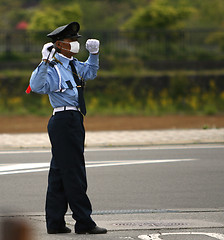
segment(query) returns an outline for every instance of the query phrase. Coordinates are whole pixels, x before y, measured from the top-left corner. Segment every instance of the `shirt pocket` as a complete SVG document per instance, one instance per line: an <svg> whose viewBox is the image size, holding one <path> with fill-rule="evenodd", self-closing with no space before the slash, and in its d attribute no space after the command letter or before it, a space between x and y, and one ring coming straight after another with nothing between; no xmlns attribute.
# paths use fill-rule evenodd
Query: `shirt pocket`
<svg viewBox="0 0 224 240"><path fill-rule="evenodd" d="M75 87L76 89L76 83L74 81L70 80L63 80L61 83L61 92L63 92L67 90L74 90Z"/></svg>
<svg viewBox="0 0 224 240"><path fill-rule="evenodd" d="M62 81L62 89L70 89L71 90L75 88L76 86L76 84L74 80L69 79L67 80Z"/></svg>

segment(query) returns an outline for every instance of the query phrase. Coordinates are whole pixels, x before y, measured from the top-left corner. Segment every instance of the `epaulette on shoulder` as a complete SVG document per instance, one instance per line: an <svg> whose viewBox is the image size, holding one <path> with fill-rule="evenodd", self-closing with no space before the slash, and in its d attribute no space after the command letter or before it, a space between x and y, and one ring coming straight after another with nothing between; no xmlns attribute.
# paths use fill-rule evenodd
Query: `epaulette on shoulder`
<svg viewBox="0 0 224 240"><path fill-rule="evenodd" d="M50 62L49 61L49 66L52 67L53 67L58 63L54 60Z"/></svg>

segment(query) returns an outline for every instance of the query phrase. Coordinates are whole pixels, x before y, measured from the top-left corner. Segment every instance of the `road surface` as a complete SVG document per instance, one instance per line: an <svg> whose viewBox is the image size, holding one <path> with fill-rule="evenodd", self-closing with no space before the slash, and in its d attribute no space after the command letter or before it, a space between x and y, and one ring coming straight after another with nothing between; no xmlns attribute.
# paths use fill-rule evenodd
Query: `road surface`
<svg viewBox="0 0 224 240"><path fill-rule="evenodd" d="M86 149L85 153L88 179L88 194L91 200L94 211L124 211L161 209L220 208L224 207L224 190L223 186L224 178L224 149L223 145L187 145L185 146L172 146L124 148L110 148ZM26 213L44 211L45 197L47 185L47 177L50 158L51 157L50 150L34 150L0 151L0 190L1 194L0 203L0 208L1 212L8 211Z"/></svg>

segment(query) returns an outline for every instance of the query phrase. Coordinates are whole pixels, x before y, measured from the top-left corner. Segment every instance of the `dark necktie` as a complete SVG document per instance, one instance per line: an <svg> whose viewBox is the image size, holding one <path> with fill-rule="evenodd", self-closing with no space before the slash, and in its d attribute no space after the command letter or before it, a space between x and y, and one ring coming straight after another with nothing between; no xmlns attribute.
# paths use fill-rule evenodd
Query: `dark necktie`
<svg viewBox="0 0 224 240"><path fill-rule="evenodd" d="M71 67L73 75L73 77L76 83L78 92L78 99L81 113L85 116L86 114L86 109L84 97L83 90L84 92L84 81L82 82L79 78L76 71L74 64L70 60L69 64Z"/></svg>

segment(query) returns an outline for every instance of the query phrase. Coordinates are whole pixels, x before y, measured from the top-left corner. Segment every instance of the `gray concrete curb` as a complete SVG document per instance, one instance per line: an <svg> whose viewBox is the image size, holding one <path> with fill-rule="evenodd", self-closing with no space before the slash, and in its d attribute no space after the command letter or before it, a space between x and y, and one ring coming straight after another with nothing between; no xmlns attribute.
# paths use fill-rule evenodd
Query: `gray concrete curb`
<svg viewBox="0 0 224 240"><path fill-rule="evenodd" d="M32 227L33 239L44 240L59 240L63 239L67 240L76 239L84 240L95 239L109 240L120 239L142 239L146 240L155 239L168 239L165 237L158 238L155 236L159 235L163 236L164 232L169 234L182 233L189 236L184 238L180 236L172 236L172 239L178 240L181 239L188 239L195 240L195 233L198 232L200 238L196 239L207 240L209 235L213 239L224 239L224 217L222 209L217 209L211 210L201 209L198 211L171 211L173 212L163 211L154 213L124 214L118 214L94 215L93 218L99 226L108 228L108 233L99 236L81 235L74 234L74 221L70 215L66 215L65 219L68 227L73 231L69 234L62 234L50 235L46 233L46 227L45 216L40 214L34 215L28 215L24 214L17 219L15 214L11 219L15 221L25 222L28 227ZM6 217L0 217L0 220L4 220Z"/></svg>
<svg viewBox="0 0 224 240"><path fill-rule="evenodd" d="M132 131L102 131L96 132L92 131L86 132L86 147L97 147L120 146L145 146L165 144L187 144L210 143L224 143L224 128L221 129L207 129L205 130L201 129L179 130L154 130ZM0 150L8 149L29 148L49 148L50 144L49 139L47 133L28 133L24 134L0 134Z"/></svg>

